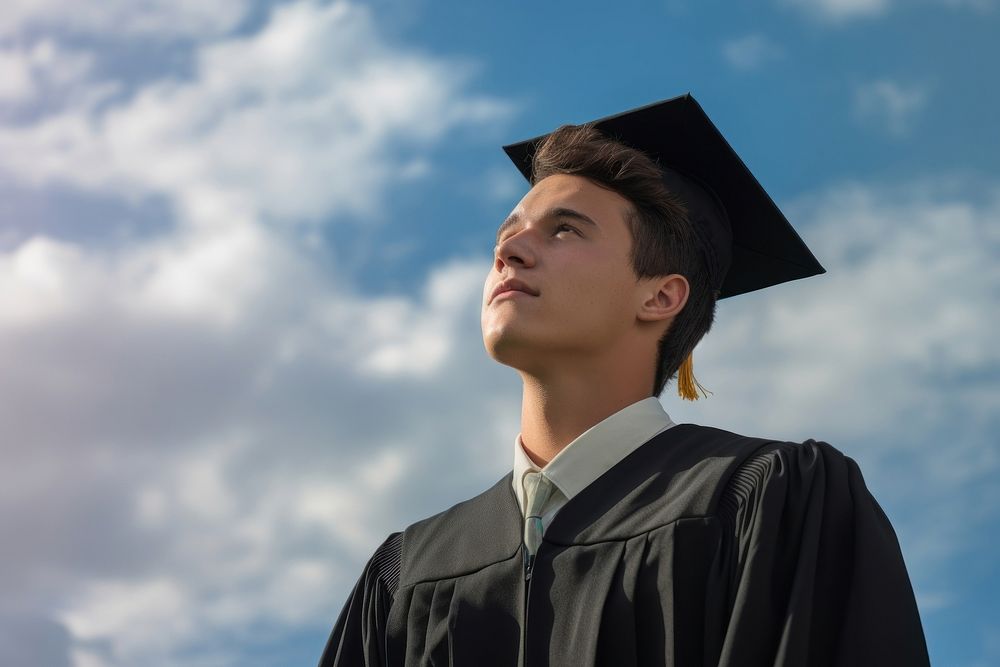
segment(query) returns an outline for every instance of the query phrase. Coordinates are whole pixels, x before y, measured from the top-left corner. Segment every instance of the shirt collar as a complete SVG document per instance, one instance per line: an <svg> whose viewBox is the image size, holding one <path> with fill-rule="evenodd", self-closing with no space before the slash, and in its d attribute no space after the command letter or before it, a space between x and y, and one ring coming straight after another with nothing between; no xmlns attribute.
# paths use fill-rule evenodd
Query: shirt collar
<svg viewBox="0 0 1000 667"><path fill-rule="evenodd" d="M656 396L651 396L629 405L601 421L579 435L565 447L543 469L534 464L523 450L520 432L515 439L514 448L513 486L516 495L523 508L521 480L526 472L543 470L568 500L581 491L633 451L659 433L675 425Z"/></svg>

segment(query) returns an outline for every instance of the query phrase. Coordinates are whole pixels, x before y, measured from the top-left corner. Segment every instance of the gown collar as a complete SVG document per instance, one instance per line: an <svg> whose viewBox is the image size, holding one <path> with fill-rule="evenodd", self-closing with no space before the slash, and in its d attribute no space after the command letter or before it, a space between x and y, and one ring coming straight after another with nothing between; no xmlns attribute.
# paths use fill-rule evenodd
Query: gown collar
<svg viewBox="0 0 1000 667"><path fill-rule="evenodd" d="M525 473L541 470L552 480L568 501L643 444L661 432L675 425L656 396L651 396L633 403L606 418L582 433L565 447L543 468L539 468L524 452L520 432L514 440L514 461L511 483L522 514L524 506L522 481Z"/></svg>

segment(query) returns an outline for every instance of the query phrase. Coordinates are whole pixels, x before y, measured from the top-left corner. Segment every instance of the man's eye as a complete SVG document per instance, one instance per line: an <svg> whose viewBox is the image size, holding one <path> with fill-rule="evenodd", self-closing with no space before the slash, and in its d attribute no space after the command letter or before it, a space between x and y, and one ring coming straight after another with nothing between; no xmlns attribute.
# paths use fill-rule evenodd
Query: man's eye
<svg viewBox="0 0 1000 667"><path fill-rule="evenodd" d="M576 229L570 225L564 223L559 225L556 229L557 233L564 228L569 230L575 233L578 233Z"/></svg>

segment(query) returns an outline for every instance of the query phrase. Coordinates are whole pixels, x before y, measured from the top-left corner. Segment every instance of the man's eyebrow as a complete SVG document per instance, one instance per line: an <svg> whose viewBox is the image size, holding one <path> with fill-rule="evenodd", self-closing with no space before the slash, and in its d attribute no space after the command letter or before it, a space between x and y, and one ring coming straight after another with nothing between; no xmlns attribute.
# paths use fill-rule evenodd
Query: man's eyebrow
<svg viewBox="0 0 1000 667"><path fill-rule="evenodd" d="M595 227L600 227L590 217L576 210L564 207L555 207L547 211L543 214L541 219L554 218L570 218ZM518 224L520 217L515 211L507 217L497 230L496 243L499 244L501 236L509 228Z"/></svg>

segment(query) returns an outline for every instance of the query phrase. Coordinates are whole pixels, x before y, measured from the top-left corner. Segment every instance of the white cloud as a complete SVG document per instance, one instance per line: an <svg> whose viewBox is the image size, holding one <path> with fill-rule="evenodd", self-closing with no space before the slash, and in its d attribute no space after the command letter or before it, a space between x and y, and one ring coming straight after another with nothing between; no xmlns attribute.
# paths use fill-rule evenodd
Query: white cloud
<svg viewBox="0 0 1000 667"><path fill-rule="evenodd" d="M109 92L108 86L93 88L85 87L92 69L94 60L92 54L62 47L50 39L41 39L25 49L0 49L0 108L14 108L44 99L50 103L59 98L71 98L86 107L99 100Z"/></svg>
<svg viewBox="0 0 1000 667"><path fill-rule="evenodd" d="M29 62L17 52L0 50L0 102L7 102L27 99L34 96L35 88Z"/></svg>
<svg viewBox="0 0 1000 667"><path fill-rule="evenodd" d="M31 29L58 29L85 34L100 34L103 38L140 37L144 39L161 39L181 36L198 37L216 36L233 30L246 15L251 5L248 0L144 0L137 2L130 0L6 0L0 16L0 34L13 34Z"/></svg>
<svg viewBox="0 0 1000 667"><path fill-rule="evenodd" d="M387 47L365 8L339 3L323 6L307 1L276 7L268 24L257 34L223 40L200 48L194 80L163 79L141 87L129 100L97 110L71 108L27 126L0 128L0 167L13 179L32 184L62 183L97 193L168 196L190 223L213 225L229 214L287 220L315 219L346 210L361 214L376 209L380 191L397 180L418 177L428 169L410 156L459 124L486 124L510 111L497 100L460 94L473 71L468 66ZM413 167L399 171L400 161Z"/></svg>
<svg viewBox="0 0 1000 667"><path fill-rule="evenodd" d="M725 58L734 68L747 71L755 70L783 56L783 52L781 48L767 37L761 34L751 34L728 42L723 45L723 54Z"/></svg>
<svg viewBox="0 0 1000 667"><path fill-rule="evenodd" d="M907 135L914 125L916 116L923 110L928 100L928 91L926 87L918 84L907 85L889 80L877 80L857 86L854 92L854 112L861 120L876 123L893 136L900 137Z"/></svg>
<svg viewBox="0 0 1000 667"><path fill-rule="evenodd" d="M7 301L0 330L0 420L9 426L1 448L17 477L0 472L4 498L0 527L23 536L0 584L11 598L41 594L59 601L60 618L72 633L80 659L110 665L175 664L179 652L209 642L211 635L265 623L277 630L329 618L354 573L353 567L409 510L459 500L446 485L430 494L420 483L450 463L487 479L502 472L492 467L484 477L482 450L505 445L480 438L475 448L465 447L471 434L494 418L477 400L493 388L485 352L475 336L487 261L456 261L433 271L418 297L359 298L339 286L318 257L281 235L264 236L261 227L243 226L235 238L216 239L218 229L199 229L106 256L52 239L35 238L0 258ZM439 405L462 414L449 424L440 424ZM30 506L32 531L22 529ZM373 499L364 509L356 501L360 496Z"/></svg>
<svg viewBox="0 0 1000 667"><path fill-rule="evenodd" d="M179 633L190 633L194 620L188 612L193 605L181 589L183 583L166 578L159 578L138 583L98 583L87 586L86 601L67 615L66 622L76 638L86 640L105 638L132 626L132 631L120 635L120 642L126 646L122 656L127 660L135 649L132 642L141 642L143 650L153 653L167 652Z"/></svg>

